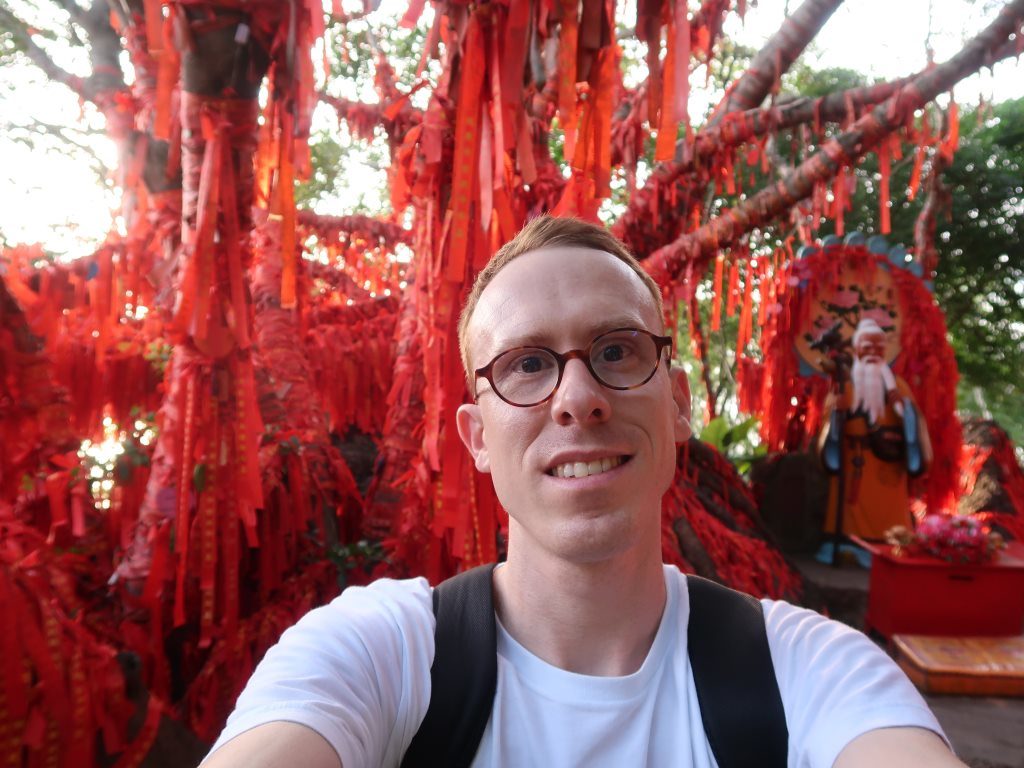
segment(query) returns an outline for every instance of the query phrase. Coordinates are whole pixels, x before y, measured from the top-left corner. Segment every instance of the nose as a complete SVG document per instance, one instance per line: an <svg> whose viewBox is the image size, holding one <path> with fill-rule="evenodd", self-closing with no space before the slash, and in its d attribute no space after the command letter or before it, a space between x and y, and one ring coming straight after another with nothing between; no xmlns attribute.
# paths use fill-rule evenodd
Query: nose
<svg viewBox="0 0 1024 768"><path fill-rule="evenodd" d="M566 363L561 381L550 402L551 414L554 421L560 425L565 426L575 423L583 425L607 421L611 412L608 390L593 377L581 359L571 359Z"/></svg>

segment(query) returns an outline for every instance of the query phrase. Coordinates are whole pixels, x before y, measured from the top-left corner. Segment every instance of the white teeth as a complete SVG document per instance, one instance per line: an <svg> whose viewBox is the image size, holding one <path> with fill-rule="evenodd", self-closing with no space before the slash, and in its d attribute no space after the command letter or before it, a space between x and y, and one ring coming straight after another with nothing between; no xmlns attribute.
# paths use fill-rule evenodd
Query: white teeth
<svg viewBox="0 0 1024 768"><path fill-rule="evenodd" d="M559 465L552 470L553 475L560 478L581 478L608 471L622 464L624 459L620 457L608 457L588 462L571 462Z"/></svg>

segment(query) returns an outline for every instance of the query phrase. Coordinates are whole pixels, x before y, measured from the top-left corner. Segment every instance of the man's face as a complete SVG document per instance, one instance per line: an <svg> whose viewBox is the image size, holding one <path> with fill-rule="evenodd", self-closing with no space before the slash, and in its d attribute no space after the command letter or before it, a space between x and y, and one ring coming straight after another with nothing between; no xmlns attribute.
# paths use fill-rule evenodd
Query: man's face
<svg viewBox="0 0 1024 768"><path fill-rule="evenodd" d="M884 333L864 333L859 338L855 348L855 353L858 359L866 363L873 363L884 362L886 350L886 337Z"/></svg>
<svg viewBox="0 0 1024 768"><path fill-rule="evenodd" d="M539 547L559 557L584 563L604 559L628 548L660 546L660 501L675 471L676 443L689 437L689 396L684 375L670 374L663 362L651 380L635 390L618 391L605 388L590 375L582 360L569 360L558 388L549 401L527 408L512 406L496 396L485 379L477 380L478 403L461 406L458 417L459 432L480 471L491 473L498 498L511 517L510 547ZM562 247L523 255L508 264L482 292L469 326L470 364L479 368L507 349L524 345L541 345L560 352L587 347L596 336L613 328L632 327L661 334L662 326L653 298L637 275L624 262L601 250ZM593 475L564 477L566 464L586 463Z"/></svg>

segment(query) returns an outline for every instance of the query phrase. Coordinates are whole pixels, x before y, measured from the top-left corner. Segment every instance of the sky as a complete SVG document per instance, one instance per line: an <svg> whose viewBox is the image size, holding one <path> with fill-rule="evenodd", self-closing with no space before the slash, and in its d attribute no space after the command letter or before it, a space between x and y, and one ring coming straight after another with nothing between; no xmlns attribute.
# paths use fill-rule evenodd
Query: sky
<svg viewBox="0 0 1024 768"><path fill-rule="evenodd" d="M99 184L85 157L72 155L52 141L50 149L31 148L13 139L32 118L53 126L97 132L81 137L109 167L116 165L113 145L102 137L102 118L83 106L65 87L47 81L29 64L13 64L0 69L0 235L7 244L41 242L49 250L71 258L90 254L115 225L117 194ZM849 0L834 14L803 59L816 68L847 67L884 80L916 72L926 64L926 40L930 39L937 62L947 59L992 19L1001 3L991 0ZM1024 96L1024 64L1012 59L961 82L956 89L956 100L968 106L982 98L996 102ZM756 49L780 26L787 8L798 8L799 0L762 0L755 5L749 8L744 22L733 16L727 23L726 34ZM382 20L403 14L407 0L384 0L375 15ZM690 114L697 115L700 94L695 92ZM342 198L333 204L335 214L345 208L346 201ZM68 61L69 66L79 68L82 62Z"/></svg>

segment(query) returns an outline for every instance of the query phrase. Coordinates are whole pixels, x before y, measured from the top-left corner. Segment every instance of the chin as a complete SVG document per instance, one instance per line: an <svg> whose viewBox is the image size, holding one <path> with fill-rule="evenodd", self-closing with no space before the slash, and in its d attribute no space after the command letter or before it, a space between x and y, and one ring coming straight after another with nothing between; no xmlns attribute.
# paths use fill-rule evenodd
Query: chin
<svg viewBox="0 0 1024 768"><path fill-rule="evenodd" d="M559 521L551 521L546 532L535 531L527 535L534 544L539 544L562 560L579 564L593 564L617 558L637 548L646 538L644 527L638 518L638 512L618 509L598 513L590 512L570 516Z"/></svg>

